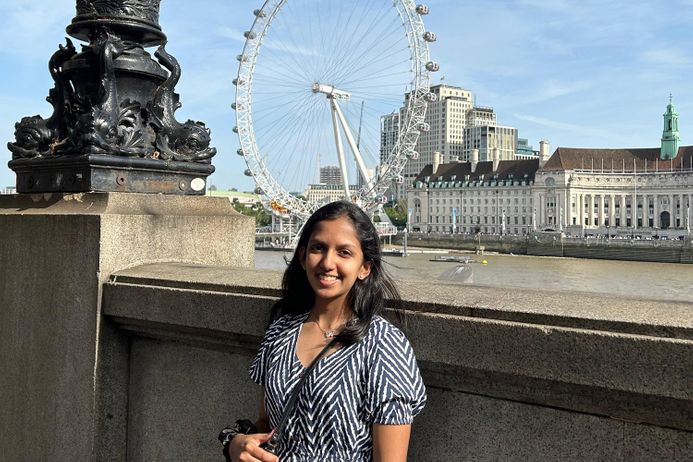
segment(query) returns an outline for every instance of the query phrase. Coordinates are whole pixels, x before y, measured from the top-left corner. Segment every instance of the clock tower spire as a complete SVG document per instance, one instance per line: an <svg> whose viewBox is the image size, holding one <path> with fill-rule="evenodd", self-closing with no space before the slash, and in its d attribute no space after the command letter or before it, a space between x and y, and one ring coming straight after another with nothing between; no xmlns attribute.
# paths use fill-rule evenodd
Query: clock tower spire
<svg viewBox="0 0 693 462"><path fill-rule="evenodd" d="M660 159L665 160L673 159L677 156L680 140L678 121L679 115L672 102L672 96L670 93L669 102L664 116L664 128L661 143L661 150Z"/></svg>

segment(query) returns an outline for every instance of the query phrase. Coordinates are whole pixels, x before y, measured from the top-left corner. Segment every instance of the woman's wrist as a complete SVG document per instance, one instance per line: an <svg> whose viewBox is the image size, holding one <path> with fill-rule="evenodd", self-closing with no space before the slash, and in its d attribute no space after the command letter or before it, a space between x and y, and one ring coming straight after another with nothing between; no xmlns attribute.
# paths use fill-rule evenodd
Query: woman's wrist
<svg viewBox="0 0 693 462"><path fill-rule="evenodd" d="M238 439L239 436L257 432L256 426L251 421L242 419L237 421L233 427L225 428L219 433L219 439L223 447L223 454L227 461L227 462L231 460L229 447L234 439Z"/></svg>

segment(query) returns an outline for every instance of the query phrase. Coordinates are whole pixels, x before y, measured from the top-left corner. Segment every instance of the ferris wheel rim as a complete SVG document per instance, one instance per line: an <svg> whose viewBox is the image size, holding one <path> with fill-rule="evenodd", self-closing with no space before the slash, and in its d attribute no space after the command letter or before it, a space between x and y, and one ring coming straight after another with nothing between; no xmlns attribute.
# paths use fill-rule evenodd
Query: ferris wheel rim
<svg viewBox="0 0 693 462"><path fill-rule="evenodd" d="M233 130L238 133L240 144L239 154L243 156L247 166L246 174L253 177L263 204L280 213L290 213L306 220L320 205L289 193L276 179L266 166L259 152L253 124L252 104L253 100L253 79L260 50L274 19L289 0L266 0L260 9L255 10L255 19L251 27L245 34L246 39L242 53L238 57L239 65L237 77L234 82L236 86L236 126ZM416 154L414 150L426 113L426 98L430 92L430 57L424 24L419 12L422 7L411 0L392 0L393 4L401 20L409 47L412 62L410 80L411 89L406 100L405 121L401 124L398 138L384 163L386 167L379 180L358 191L353 199L365 209L371 209L380 204L379 200L391 183L399 178L408 158Z"/></svg>

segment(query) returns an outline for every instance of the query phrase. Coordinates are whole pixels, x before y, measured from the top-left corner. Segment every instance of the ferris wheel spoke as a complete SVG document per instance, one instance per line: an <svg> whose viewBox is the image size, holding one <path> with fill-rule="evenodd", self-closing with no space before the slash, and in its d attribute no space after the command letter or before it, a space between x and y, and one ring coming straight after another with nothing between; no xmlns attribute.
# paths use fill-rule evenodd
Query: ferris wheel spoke
<svg viewBox="0 0 693 462"><path fill-rule="evenodd" d="M340 22L333 26L332 37L336 37L336 41L331 44L330 53L325 53L329 58L322 67L324 70L334 69L337 64L341 61L341 54L350 52L346 42L352 37L354 37L354 32L350 29L359 22L355 15L359 9L360 1L352 2L352 7L348 9L348 13L345 21ZM319 20L329 22L329 18L319 18ZM334 17L342 17L342 14L338 14ZM322 78L324 79L329 77L324 75ZM343 4L349 3L345 1Z"/></svg>
<svg viewBox="0 0 693 462"><path fill-rule="evenodd" d="M384 60L389 55L383 51L391 49L389 47L376 46L387 36L387 32L382 32L379 34L370 34L374 36L365 35L363 39L369 38L361 42L358 47L350 51L349 56L343 56L340 61L341 65L339 68L342 74L348 74L352 73L361 60L369 54L382 60ZM381 50L381 53L374 53L373 50Z"/></svg>
<svg viewBox="0 0 693 462"><path fill-rule="evenodd" d="M375 14L371 14L370 23L364 27L366 23L364 15L358 20L346 25L343 33L336 35L340 38L339 49L342 54L334 56L336 61L332 65L339 63L341 65L338 68L348 67L348 56L353 54L355 48L360 48L364 37L383 18L385 13L388 8L383 8L381 3L381 10ZM352 40L351 44L348 46L343 42L348 40ZM365 12L369 10L362 7L361 11ZM351 11L357 11L356 6Z"/></svg>

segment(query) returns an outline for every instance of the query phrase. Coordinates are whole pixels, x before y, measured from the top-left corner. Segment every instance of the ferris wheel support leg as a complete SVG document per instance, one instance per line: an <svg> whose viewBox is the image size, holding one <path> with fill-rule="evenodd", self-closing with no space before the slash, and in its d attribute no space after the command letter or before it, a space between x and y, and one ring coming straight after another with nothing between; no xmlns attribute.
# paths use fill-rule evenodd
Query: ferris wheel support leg
<svg viewBox="0 0 693 462"><path fill-rule="evenodd" d="M343 146L339 129L338 119L339 109L334 98L330 98L331 111L335 140L339 163L341 174L342 172L343 185L346 199L349 200L350 196L348 174L344 154Z"/></svg>
<svg viewBox="0 0 693 462"><path fill-rule="evenodd" d="M361 174L369 189L371 186L371 178L368 172L361 156L360 151L348 125L336 101L333 98L332 104L342 125L344 131L348 142L353 154Z"/></svg>

